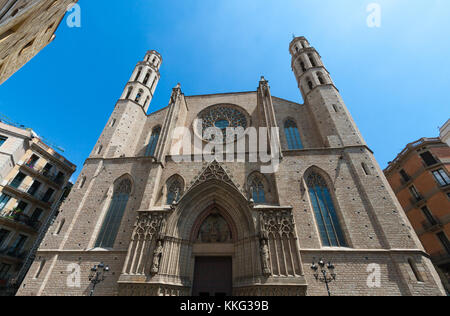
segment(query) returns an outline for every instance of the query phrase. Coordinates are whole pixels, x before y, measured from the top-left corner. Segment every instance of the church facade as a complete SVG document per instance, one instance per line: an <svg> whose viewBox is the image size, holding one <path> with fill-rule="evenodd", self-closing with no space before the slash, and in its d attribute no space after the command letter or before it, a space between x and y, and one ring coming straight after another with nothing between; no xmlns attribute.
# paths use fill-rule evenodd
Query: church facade
<svg viewBox="0 0 450 316"><path fill-rule="evenodd" d="M291 42L292 68L305 103L300 104L272 96L268 81L262 78L256 91L209 95L185 96L178 84L173 90L168 107L147 115L148 109L159 79L162 57L155 51L149 51L142 62L138 63L99 140L85 163L78 180L62 208L58 219L49 230L19 291L18 295L88 295L91 287L88 277L91 267L102 262L110 267L110 274L96 289L95 295L126 295L132 296L175 295L192 296L328 295L324 283L317 279L311 265L321 260L333 262L336 278L330 284L331 295L443 295L444 291L436 272L368 146L363 139L319 55L304 37L297 37ZM228 134L229 130L239 130L245 133Z"/></svg>

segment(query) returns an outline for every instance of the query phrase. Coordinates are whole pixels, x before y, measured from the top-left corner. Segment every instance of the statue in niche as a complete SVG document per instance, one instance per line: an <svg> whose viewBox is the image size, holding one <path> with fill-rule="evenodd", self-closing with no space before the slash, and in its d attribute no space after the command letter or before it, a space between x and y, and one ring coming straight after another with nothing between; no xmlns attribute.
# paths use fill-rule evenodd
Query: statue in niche
<svg viewBox="0 0 450 316"><path fill-rule="evenodd" d="M269 258L269 249L268 244L266 239L261 239L261 244L260 249L262 265L263 275L266 276L270 276L271 274Z"/></svg>
<svg viewBox="0 0 450 316"><path fill-rule="evenodd" d="M205 219L199 231L198 240L203 243L225 243L231 241L231 233L228 224L225 220L221 215L217 213L213 213Z"/></svg>
<svg viewBox="0 0 450 316"><path fill-rule="evenodd" d="M161 240L160 239L157 243L157 244L153 253L153 261L151 271L153 274L157 274L159 271L161 257L163 252L163 248Z"/></svg>

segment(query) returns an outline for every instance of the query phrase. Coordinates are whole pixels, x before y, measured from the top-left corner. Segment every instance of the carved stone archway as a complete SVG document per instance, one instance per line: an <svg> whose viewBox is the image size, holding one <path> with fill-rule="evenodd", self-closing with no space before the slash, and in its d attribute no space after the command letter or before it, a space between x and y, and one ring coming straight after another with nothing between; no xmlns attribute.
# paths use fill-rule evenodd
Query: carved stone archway
<svg viewBox="0 0 450 316"><path fill-rule="evenodd" d="M306 291L306 284L302 271L299 250L291 208L271 207L258 208L250 203L225 169L215 161L207 166L191 184L179 202L169 211L148 211L139 213L123 272L119 280L119 294L130 295L136 291L135 295L191 295L193 283L196 256L228 256L232 258L232 287L233 295L273 295L277 293L285 295L303 295ZM199 242L199 232L208 217L215 214L220 215L217 219L218 228L205 240L214 242ZM278 256L282 262L287 260L290 266L274 268ZM219 227L225 223L230 233L229 237L219 237L226 230Z"/></svg>

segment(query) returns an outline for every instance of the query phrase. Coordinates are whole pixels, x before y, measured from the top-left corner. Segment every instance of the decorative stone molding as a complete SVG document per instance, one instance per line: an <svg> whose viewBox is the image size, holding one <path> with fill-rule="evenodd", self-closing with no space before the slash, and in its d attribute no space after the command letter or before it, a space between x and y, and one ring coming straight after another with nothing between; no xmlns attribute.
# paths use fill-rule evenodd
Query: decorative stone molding
<svg viewBox="0 0 450 316"><path fill-rule="evenodd" d="M169 285L159 284L119 284L119 296L186 296L190 295L190 288Z"/></svg>
<svg viewBox="0 0 450 316"><path fill-rule="evenodd" d="M168 212L139 212L134 228L127 256L122 273L128 275L154 275L158 273L161 259L164 254L164 244L167 216Z"/></svg>
<svg viewBox="0 0 450 316"><path fill-rule="evenodd" d="M306 296L306 292L307 288L306 285L298 285L287 286L277 285L269 286L257 285L253 286L238 288L233 288L233 296Z"/></svg>
<svg viewBox="0 0 450 316"><path fill-rule="evenodd" d="M287 209L275 210L268 209L259 211L259 229L260 249L262 269L262 275L267 277L271 276L278 277L289 277L303 275L298 244L297 239L294 220L292 211Z"/></svg>
<svg viewBox="0 0 450 316"><path fill-rule="evenodd" d="M192 182L188 190L186 190L186 193L193 189L195 187L210 180L216 180L224 182L231 186L240 192L239 185L234 183L231 176L228 173L222 166L220 163L215 160L206 166Z"/></svg>

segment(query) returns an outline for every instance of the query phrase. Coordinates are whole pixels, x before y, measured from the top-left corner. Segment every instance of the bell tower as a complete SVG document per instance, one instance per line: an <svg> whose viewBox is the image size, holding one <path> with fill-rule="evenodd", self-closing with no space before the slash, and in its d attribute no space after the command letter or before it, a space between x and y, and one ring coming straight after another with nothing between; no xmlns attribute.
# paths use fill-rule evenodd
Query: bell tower
<svg viewBox="0 0 450 316"><path fill-rule="evenodd" d="M162 63L162 58L160 54L154 50L152 50L147 52L143 61L139 62L136 66L130 79L125 88L121 97L121 100L129 100L138 104L147 112L157 86L160 76L159 70Z"/></svg>
<svg viewBox="0 0 450 316"><path fill-rule="evenodd" d="M335 86L328 71L325 67L318 52L313 48L305 37L296 37L292 41L289 47L290 53L292 57L292 69L294 73L304 100L315 122L321 136L324 146L329 147L338 147L366 145L354 121L346 107L337 88Z"/></svg>
<svg viewBox="0 0 450 316"><path fill-rule="evenodd" d="M159 70L162 62L162 58L160 54L154 50L146 52L144 60L139 62L136 66L119 99L110 118L89 158L113 158L134 156L138 150L137 145L139 137L135 136L141 134L147 118L147 112L157 86L160 76Z"/></svg>

